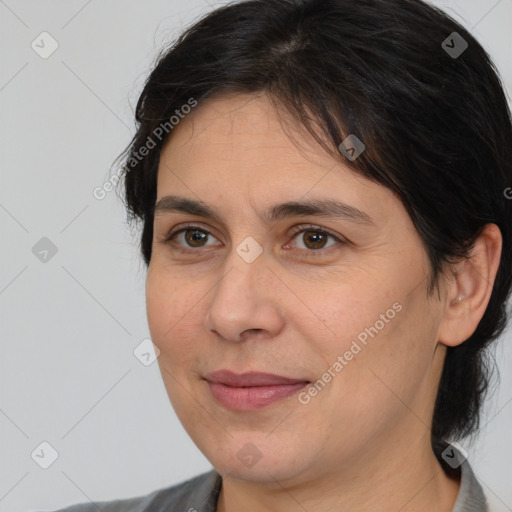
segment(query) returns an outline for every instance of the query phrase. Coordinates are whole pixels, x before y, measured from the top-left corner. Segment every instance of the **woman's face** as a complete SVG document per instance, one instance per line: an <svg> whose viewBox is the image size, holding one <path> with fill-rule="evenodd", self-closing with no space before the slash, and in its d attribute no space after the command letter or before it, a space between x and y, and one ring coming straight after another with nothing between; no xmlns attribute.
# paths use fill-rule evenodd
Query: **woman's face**
<svg viewBox="0 0 512 512"><path fill-rule="evenodd" d="M147 313L152 340L161 352L158 360L167 392L178 416L191 438L220 473L255 481L299 481L353 469L390 450L407 450L410 443L429 442L431 414L444 357L444 346L437 343L444 301L427 297L428 261L419 237L403 205L389 189L355 175L346 165L330 158L309 136L295 132L300 148L286 135L266 96L222 96L200 104L176 126L162 152L159 166L152 256L147 275ZM330 201L347 205L320 216L296 204L313 203L320 207ZM208 208L212 214L180 207L165 197L171 195ZM211 373L223 370L243 377L238 380ZM276 375L276 379L243 376L255 372ZM170 232L182 231L167 242ZM276 208L286 202L293 206Z"/></svg>

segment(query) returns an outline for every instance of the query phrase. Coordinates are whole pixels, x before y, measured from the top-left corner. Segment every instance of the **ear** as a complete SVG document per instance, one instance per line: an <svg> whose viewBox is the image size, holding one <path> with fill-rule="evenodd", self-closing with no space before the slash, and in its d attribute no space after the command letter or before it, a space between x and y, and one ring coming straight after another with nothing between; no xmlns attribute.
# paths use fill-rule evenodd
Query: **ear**
<svg viewBox="0 0 512 512"><path fill-rule="evenodd" d="M473 246L469 258L457 263L453 269L455 275L447 284L446 302L442 321L439 328L438 341L447 346L457 346L469 338L474 332L484 314L489 301L500 262L502 246L502 236L497 224L487 224Z"/></svg>

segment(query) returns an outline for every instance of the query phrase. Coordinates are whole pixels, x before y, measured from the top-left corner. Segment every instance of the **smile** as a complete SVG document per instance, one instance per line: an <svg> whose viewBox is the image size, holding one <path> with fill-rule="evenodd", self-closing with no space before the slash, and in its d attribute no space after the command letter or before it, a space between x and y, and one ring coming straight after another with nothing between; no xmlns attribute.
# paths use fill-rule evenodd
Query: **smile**
<svg viewBox="0 0 512 512"><path fill-rule="evenodd" d="M249 411L263 408L273 403L294 395L311 382L304 380L292 379L276 375L259 373L250 373L238 375L226 370L223 370L206 375L206 380L213 396L218 403L228 409L239 411Z"/></svg>

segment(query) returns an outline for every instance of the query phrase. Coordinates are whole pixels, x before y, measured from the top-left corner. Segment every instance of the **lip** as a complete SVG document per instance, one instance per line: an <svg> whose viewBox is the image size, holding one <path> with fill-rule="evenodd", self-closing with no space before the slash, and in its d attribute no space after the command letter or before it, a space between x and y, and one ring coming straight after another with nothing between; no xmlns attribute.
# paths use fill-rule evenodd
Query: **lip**
<svg viewBox="0 0 512 512"><path fill-rule="evenodd" d="M249 372L241 374L237 374L229 370L223 370L225 369L206 374L204 378L209 381L223 384L234 387L256 387L261 386L284 385L294 384L308 382L307 379L294 379L274 374L257 372Z"/></svg>
<svg viewBox="0 0 512 512"><path fill-rule="evenodd" d="M244 411L256 410L293 395L309 383L307 379L295 379L268 373L250 372L241 374L237 374L229 370L220 370L206 374L204 378L207 382L214 398L223 406L231 410Z"/></svg>

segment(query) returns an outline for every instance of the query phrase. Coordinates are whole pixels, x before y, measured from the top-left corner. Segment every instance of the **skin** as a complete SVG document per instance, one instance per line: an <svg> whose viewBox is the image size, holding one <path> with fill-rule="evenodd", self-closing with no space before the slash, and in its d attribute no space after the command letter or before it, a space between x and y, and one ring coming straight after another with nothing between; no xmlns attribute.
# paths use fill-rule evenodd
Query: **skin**
<svg viewBox="0 0 512 512"><path fill-rule="evenodd" d="M431 416L447 347L461 343L473 333L488 304L501 253L501 234L496 225L488 225L476 243L472 259L456 266L457 275L448 274L441 282L440 295L427 295L428 259L421 240L401 202L390 190L356 175L341 160L335 160L283 113L280 120L265 94L218 96L205 101L175 127L160 156L156 201L169 194L203 201L218 213L220 221L177 212L155 215L153 249L146 282L147 312L152 340L161 352L158 360L169 399L188 434L224 479L216 511L316 511L452 511L460 483L445 476L430 447ZM236 372L259 371L315 382L347 351L360 332L372 325L398 301L402 308L306 406L295 395L255 411L229 411L215 401L203 376L208 372L227 368ZM276 202L332 197L366 212L375 221L373 226L333 217L290 217L268 225L260 214ZM248 235L256 240L264 252L249 264L235 250ZM182 233L167 243L165 237L190 223L211 235L196 243ZM256 446L262 457L250 468L236 455L248 442ZM332 231L344 244L329 236L316 250L313 228L295 229L306 223ZM294 132L294 141L283 131L283 120Z"/></svg>

